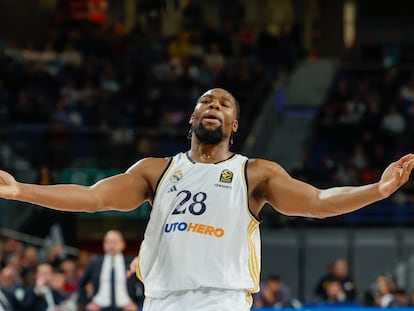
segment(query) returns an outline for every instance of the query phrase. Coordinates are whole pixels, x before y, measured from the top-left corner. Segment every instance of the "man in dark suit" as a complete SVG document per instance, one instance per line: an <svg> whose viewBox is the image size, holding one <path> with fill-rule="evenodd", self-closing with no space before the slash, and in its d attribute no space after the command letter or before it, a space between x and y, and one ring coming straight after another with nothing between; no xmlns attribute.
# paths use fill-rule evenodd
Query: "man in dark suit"
<svg viewBox="0 0 414 311"><path fill-rule="evenodd" d="M36 278L34 287L29 288L26 292L25 296L21 305L23 310L28 311L46 311L53 310L57 309L60 303L64 301L65 297L59 292L52 288L51 284L53 275L53 269L51 265L47 263L39 264L36 270Z"/></svg>
<svg viewBox="0 0 414 311"><path fill-rule="evenodd" d="M84 306L86 311L137 311L143 300L143 289L136 276L127 277L130 261L123 256L123 252L125 248L125 242L121 232L114 230L106 232L103 243L104 255L91 260L78 284L79 300L80 304ZM92 289L89 296L87 288L91 285Z"/></svg>
<svg viewBox="0 0 414 311"><path fill-rule="evenodd" d="M12 293L5 289L0 286L0 311L14 311L17 304L17 302Z"/></svg>
<svg viewBox="0 0 414 311"><path fill-rule="evenodd" d="M19 303L16 297L18 296L18 290L20 289L16 284L16 277L17 273L15 269L9 266L7 266L0 270L0 311L12 311L17 309Z"/></svg>

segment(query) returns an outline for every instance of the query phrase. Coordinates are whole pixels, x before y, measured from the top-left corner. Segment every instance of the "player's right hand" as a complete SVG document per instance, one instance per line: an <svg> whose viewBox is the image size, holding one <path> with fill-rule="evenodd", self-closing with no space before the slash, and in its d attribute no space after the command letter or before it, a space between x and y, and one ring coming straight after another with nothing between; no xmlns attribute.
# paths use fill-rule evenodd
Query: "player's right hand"
<svg viewBox="0 0 414 311"><path fill-rule="evenodd" d="M0 197L3 198L9 199L13 199L17 196L18 190L18 184L13 176L6 172L0 170Z"/></svg>

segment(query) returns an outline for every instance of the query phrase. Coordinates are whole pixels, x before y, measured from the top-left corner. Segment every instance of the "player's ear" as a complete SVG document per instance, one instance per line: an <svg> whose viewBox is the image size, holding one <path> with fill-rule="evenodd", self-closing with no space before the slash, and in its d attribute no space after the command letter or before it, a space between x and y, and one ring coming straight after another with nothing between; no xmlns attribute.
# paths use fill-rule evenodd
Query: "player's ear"
<svg viewBox="0 0 414 311"><path fill-rule="evenodd" d="M194 113L192 113L189 120L189 124L192 124L193 122L194 117Z"/></svg>
<svg viewBox="0 0 414 311"><path fill-rule="evenodd" d="M234 120L232 127L232 130L234 133L237 132L239 125L238 120Z"/></svg>

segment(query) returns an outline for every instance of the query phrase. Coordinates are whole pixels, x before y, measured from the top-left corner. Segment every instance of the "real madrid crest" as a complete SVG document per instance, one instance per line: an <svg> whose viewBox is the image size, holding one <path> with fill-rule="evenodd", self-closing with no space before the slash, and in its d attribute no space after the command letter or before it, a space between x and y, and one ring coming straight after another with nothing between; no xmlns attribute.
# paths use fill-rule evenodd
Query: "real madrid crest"
<svg viewBox="0 0 414 311"><path fill-rule="evenodd" d="M181 170L177 170L179 171L174 172L172 176L170 177L170 181L174 183L178 182L179 181L183 178L183 174Z"/></svg>
<svg viewBox="0 0 414 311"><path fill-rule="evenodd" d="M220 182L229 183L231 183L232 182L233 174L230 170L226 169L225 169L221 172L220 181Z"/></svg>

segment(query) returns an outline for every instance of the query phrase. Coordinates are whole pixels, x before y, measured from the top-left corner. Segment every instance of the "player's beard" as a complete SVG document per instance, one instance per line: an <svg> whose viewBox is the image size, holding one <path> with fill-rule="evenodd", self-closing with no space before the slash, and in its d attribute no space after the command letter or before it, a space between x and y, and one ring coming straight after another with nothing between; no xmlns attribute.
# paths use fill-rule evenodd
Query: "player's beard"
<svg viewBox="0 0 414 311"><path fill-rule="evenodd" d="M224 136L221 125L215 129L211 130L205 128L201 122L200 122L199 126L195 128L193 128L193 132L197 138L201 143L213 145L219 144L224 138Z"/></svg>

